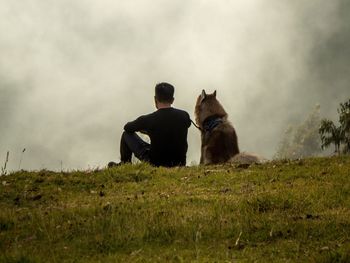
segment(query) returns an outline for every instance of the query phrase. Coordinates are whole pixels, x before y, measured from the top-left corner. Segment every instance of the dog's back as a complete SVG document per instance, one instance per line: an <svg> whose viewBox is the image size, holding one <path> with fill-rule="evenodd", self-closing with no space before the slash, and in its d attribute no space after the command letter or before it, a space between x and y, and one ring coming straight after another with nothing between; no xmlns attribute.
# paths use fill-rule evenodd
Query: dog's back
<svg viewBox="0 0 350 263"><path fill-rule="evenodd" d="M204 151L203 163L208 164L213 164L224 163L230 160L234 156L239 153L239 150L237 140L237 136L235 131L231 124L227 120L212 130L210 134L203 133L205 134L201 135L204 137L202 141L203 153Z"/></svg>

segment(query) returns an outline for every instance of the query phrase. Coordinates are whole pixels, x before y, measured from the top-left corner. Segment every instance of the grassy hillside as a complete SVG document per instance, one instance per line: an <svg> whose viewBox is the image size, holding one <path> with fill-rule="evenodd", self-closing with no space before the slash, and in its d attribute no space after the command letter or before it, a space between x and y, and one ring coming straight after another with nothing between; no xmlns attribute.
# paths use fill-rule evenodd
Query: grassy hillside
<svg viewBox="0 0 350 263"><path fill-rule="evenodd" d="M220 166L181 168L170 169L156 168L143 164L133 166L127 165L108 170L94 171L81 171L57 173L48 171L13 173L5 177L0 177L0 262L254 262L350 262L350 156L329 158L274 162L250 167Z"/></svg>

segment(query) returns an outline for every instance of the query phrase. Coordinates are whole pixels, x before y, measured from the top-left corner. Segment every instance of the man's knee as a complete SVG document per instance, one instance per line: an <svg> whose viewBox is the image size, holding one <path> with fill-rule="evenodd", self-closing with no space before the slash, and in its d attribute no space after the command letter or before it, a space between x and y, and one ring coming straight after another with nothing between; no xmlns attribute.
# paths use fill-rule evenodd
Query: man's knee
<svg viewBox="0 0 350 263"><path fill-rule="evenodd" d="M138 150L140 147L140 146L144 144L144 143L140 137L134 132L132 133L124 131L122 135L121 142L123 144L127 145L133 152Z"/></svg>
<svg viewBox="0 0 350 263"><path fill-rule="evenodd" d="M122 135L121 141L121 145L122 145L130 150L138 159L143 160L148 160L148 154L150 149L150 145L144 141L135 133L131 133L124 131Z"/></svg>
<svg viewBox="0 0 350 263"><path fill-rule="evenodd" d="M121 139L125 141L129 141L131 139L135 137L136 133L132 133L124 131L122 134Z"/></svg>

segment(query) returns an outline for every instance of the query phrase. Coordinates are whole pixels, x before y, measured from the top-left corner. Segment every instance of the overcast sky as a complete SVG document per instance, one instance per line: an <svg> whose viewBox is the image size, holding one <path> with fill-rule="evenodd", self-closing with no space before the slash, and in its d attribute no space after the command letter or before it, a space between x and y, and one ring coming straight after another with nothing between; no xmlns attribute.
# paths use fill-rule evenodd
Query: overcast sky
<svg viewBox="0 0 350 263"><path fill-rule="evenodd" d="M273 0L222 0L218 1L200 0L143 0L124 1L108 0L1 0L0 5L0 162L2 167L7 151L10 151L9 170L18 169L21 151L26 148L21 167L27 169L60 169L62 164L64 169L86 169L105 165L111 160L117 161L119 157L119 142L123 126L128 121L155 110L153 100L155 83L166 81L172 83L176 89L174 106L188 111L192 117L196 98L204 88L209 94L215 90L237 132L241 151L255 152L269 158L275 153L279 139L288 124L302 120L319 103L324 117L335 118L338 104L350 97L350 2L346 0L315 0L301 1ZM198 163L200 151L200 134L193 126L189 132L188 163L194 162Z"/></svg>

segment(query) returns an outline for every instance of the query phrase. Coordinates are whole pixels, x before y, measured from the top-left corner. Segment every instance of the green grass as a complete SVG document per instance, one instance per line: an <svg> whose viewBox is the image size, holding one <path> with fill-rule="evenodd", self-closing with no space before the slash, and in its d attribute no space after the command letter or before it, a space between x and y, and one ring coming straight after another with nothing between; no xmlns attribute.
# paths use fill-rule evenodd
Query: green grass
<svg viewBox="0 0 350 263"><path fill-rule="evenodd" d="M77 171L61 173L47 171L31 172L17 172L0 178L0 262L191 262L350 262L350 157L336 157L291 161L277 161L244 169L229 165L169 169L152 167L145 164L127 165L108 170L94 171Z"/></svg>

